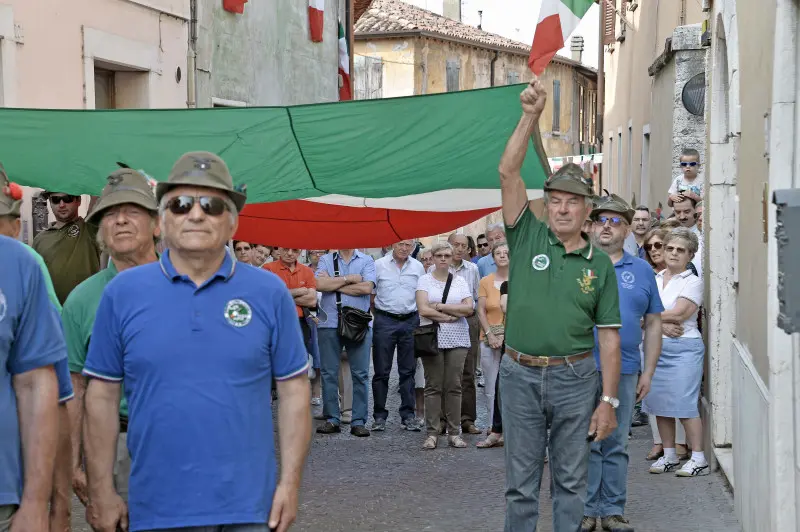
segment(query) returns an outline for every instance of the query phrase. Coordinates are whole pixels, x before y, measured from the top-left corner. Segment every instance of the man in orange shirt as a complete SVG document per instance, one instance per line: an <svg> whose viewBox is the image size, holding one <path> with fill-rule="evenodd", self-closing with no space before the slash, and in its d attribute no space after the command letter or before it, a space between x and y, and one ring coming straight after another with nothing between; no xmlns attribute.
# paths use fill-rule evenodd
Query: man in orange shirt
<svg viewBox="0 0 800 532"><path fill-rule="evenodd" d="M308 328L304 317L303 308L313 308L317 306L316 280L313 272L309 267L296 262L301 250L281 247L278 251L279 260L265 264L262 268L277 275L283 280L294 299L299 320L304 331L304 336L308 336Z"/></svg>

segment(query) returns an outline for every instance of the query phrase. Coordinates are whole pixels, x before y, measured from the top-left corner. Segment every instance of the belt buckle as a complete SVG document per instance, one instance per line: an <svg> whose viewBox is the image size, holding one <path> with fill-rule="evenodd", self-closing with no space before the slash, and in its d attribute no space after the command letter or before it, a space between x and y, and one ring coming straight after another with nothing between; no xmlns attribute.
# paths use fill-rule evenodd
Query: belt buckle
<svg viewBox="0 0 800 532"><path fill-rule="evenodd" d="M533 361L535 366L540 367L545 367L549 366L549 357L545 356L532 356Z"/></svg>

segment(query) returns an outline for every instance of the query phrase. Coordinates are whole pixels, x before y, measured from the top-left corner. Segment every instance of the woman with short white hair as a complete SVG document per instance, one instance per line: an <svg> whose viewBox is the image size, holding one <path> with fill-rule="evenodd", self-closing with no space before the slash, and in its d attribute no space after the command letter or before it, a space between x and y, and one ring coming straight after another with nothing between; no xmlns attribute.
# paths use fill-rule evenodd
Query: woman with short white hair
<svg viewBox="0 0 800 532"><path fill-rule="evenodd" d="M650 473L665 473L675 471L677 475L687 477L709 474L709 467L703 451L703 428L698 409L700 389L703 373L705 349L698 326L697 313L703 298L703 282L686 267L698 250L699 244L696 234L686 228L677 228L666 234L664 241L664 252L666 268L657 274L656 279L659 292L665 310L662 314L663 343L662 350L652 382L650 393L645 397L642 407L645 412L655 415L663 444L664 455L651 465ZM675 438L675 421L676 417L683 425L692 450L690 459L679 470L680 462L676 453Z"/></svg>
<svg viewBox="0 0 800 532"><path fill-rule="evenodd" d="M449 445L456 448L464 448L468 445L460 436L461 404L461 378L468 349L471 344L466 317L473 314L473 301L471 291L465 280L459 276L454 276L449 270L452 263L453 249L448 242L439 242L432 246L434 269L419 279L416 297L421 327L433 324L437 325L435 352L422 357L425 374L425 418L427 435L423 445L424 450L436 449L441 431L442 408L447 419Z"/></svg>

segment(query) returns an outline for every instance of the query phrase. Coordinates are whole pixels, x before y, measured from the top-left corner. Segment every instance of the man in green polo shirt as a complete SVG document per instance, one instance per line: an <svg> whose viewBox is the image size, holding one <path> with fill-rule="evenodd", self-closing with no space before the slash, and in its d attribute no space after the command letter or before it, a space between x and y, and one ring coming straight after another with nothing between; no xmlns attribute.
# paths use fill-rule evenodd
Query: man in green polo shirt
<svg viewBox="0 0 800 532"><path fill-rule="evenodd" d="M152 188L143 174L124 167L111 174L99 200L91 213L87 216L86 223L99 226L98 240L110 255L108 267L85 280L72 291L64 305L62 317L67 344L69 364L75 395L70 407L73 447L72 460L74 490L83 503L87 504L86 476L82 466L81 428L87 379L82 375L97 309L105 286L121 271L157 260L154 239L158 236L157 205ZM130 463L126 442L127 404L123 394L120 406L121 427L115 469L115 483L121 496L126 497Z"/></svg>
<svg viewBox="0 0 800 532"><path fill-rule="evenodd" d="M508 143L500 163L502 206L511 258L506 330L506 354L500 366L500 387L506 458L506 532L537 529L539 493L546 448L549 452L552 483L554 532L574 532L580 529L587 492L589 441L605 439L616 427L617 388L620 372L620 318L618 288L614 268L607 255L593 246L588 235L580 231L592 208L592 187L579 165L567 164L544 184L547 224L537 219L531 209L521 171L527 148L545 104L546 92L540 81L534 80L521 95L523 115ZM598 330L602 373L602 397L597 398L598 374L593 355L595 326Z"/></svg>

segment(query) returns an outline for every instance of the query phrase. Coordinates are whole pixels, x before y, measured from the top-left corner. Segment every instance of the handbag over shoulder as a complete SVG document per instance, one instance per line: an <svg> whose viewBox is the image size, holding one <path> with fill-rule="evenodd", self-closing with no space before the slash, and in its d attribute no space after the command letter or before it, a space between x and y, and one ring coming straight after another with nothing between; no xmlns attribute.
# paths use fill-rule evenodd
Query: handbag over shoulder
<svg viewBox="0 0 800 532"><path fill-rule="evenodd" d="M435 356L440 354L438 343L438 332L439 324L435 322L431 323L432 324L419 326L413 331L413 335L415 352L415 357ZM441 304L446 304L453 278L453 274L449 273L444 289Z"/></svg>

